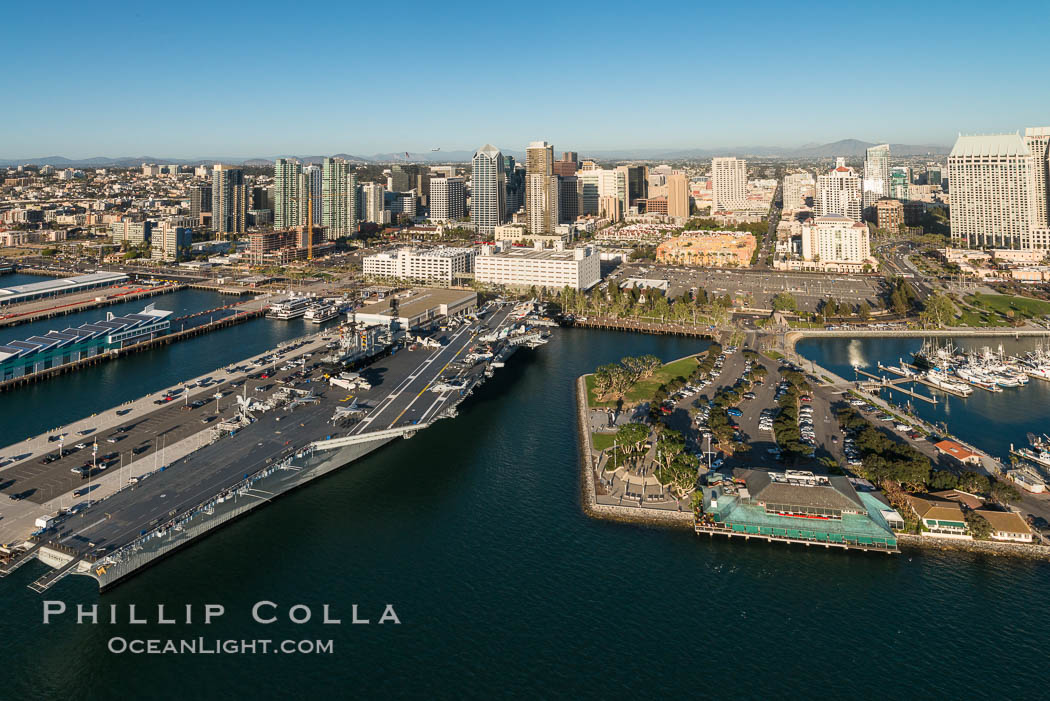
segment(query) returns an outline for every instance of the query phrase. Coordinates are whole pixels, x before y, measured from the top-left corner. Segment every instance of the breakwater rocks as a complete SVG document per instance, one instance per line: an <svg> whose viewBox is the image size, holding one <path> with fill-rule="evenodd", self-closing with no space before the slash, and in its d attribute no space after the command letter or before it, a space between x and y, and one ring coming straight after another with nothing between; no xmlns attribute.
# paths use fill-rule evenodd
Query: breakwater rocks
<svg viewBox="0 0 1050 701"><path fill-rule="evenodd" d="M593 518L639 524L693 529L693 515L688 512L663 510L650 508L603 504L599 504L596 497L595 480L596 464L590 441L590 432L587 419L586 379L582 376L577 379L576 392L578 414L580 463L580 491L581 505L585 514Z"/></svg>
<svg viewBox="0 0 1050 701"><path fill-rule="evenodd" d="M1015 557L1022 557L1032 559L1050 560L1050 548L1044 545L981 540L967 540L931 537L911 534L898 534L898 542L900 546L919 548L930 548L951 551L961 551L978 553L996 556Z"/></svg>

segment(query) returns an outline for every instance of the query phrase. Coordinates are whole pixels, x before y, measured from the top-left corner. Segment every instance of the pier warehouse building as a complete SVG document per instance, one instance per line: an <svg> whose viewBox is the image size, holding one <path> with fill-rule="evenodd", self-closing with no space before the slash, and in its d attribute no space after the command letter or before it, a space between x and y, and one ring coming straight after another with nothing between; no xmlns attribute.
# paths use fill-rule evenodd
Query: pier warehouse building
<svg viewBox="0 0 1050 701"><path fill-rule="evenodd" d="M735 469L732 477L704 488L702 509L696 514L696 532L760 538L765 540L825 545L829 547L897 552L897 539L884 514L889 508L872 493L858 492L847 477L817 475L811 472L790 470L781 473L755 469Z"/></svg>
<svg viewBox="0 0 1050 701"><path fill-rule="evenodd" d="M0 306L25 302L111 286L127 281L129 278L126 274L105 272L95 273L22 285L0 288Z"/></svg>
<svg viewBox="0 0 1050 701"><path fill-rule="evenodd" d="M0 380L9 380L85 359L118 349L165 334L169 331L171 311L155 309L153 305L149 305L141 312L118 317L110 313L106 319L61 331L54 330L23 340L10 341L0 347Z"/></svg>

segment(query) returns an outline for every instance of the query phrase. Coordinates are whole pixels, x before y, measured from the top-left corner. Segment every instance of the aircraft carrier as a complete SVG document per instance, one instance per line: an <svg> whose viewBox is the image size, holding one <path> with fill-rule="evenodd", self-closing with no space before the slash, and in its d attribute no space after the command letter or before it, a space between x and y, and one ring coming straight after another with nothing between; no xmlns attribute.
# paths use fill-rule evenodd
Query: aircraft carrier
<svg viewBox="0 0 1050 701"><path fill-rule="evenodd" d="M398 438L410 436L442 418L454 417L457 405L519 347L541 345L548 331L528 326L528 307L490 304L472 315L446 321L425 335L387 339L370 358L360 353L340 356L332 331L308 336L277 350L135 403L131 409L115 408L50 433L67 444L87 432L96 431L76 454L46 462L27 458L0 470L0 489L30 516L37 515L32 537L0 548L0 577L35 558L54 568L29 585L41 593L70 573L94 577L103 591L204 534L298 486L348 464ZM109 462L99 470L99 453L115 442L123 449L102 455ZM18 445L1 449L3 456L18 452ZM105 424L108 416L111 425L96 430L90 424Z"/></svg>

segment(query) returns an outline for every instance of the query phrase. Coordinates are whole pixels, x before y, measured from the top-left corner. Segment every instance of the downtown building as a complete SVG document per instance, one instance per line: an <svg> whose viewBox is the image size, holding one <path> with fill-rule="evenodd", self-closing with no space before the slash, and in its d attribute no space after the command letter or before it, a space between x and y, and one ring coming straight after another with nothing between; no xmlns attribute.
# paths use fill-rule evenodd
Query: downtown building
<svg viewBox="0 0 1050 701"><path fill-rule="evenodd" d="M442 247L426 249L403 247L394 251L382 252L363 257L363 274L371 277L428 282L441 282L450 286L457 277L474 271L475 250L471 248Z"/></svg>
<svg viewBox="0 0 1050 701"><path fill-rule="evenodd" d="M783 176L782 207L783 212L797 211L806 207L805 201L806 193L811 191L815 186L815 181L811 173L793 173Z"/></svg>
<svg viewBox="0 0 1050 701"><path fill-rule="evenodd" d="M855 221L861 221L863 211L861 185L861 181L852 168L846 167L844 158L838 158L836 167L828 173L818 177L815 207L815 213L817 217L837 215L846 217Z"/></svg>
<svg viewBox="0 0 1050 701"><path fill-rule="evenodd" d="M746 160L730 157L717 157L712 160L712 213L719 211L730 211L741 206L747 200L747 177Z"/></svg>
<svg viewBox="0 0 1050 701"><path fill-rule="evenodd" d="M801 252L804 264L801 269L815 269L833 272L863 272L865 265L874 267L875 263L871 256L868 226L851 218L836 214L815 217L802 225Z"/></svg>
<svg viewBox="0 0 1050 701"><path fill-rule="evenodd" d="M1017 134L997 134L999 135L959 136L949 156L951 238L954 244L975 248L1021 249L1034 247L1032 234L1040 209L1036 201L1035 164L1028 144Z"/></svg>
<svg viewBox="0 0 1050 701"><path fill-rule="evenodd" d="M558 178L553 171L553 146L544 141L530 143L526 150L525 198L526 222L530 232L540 234L553 234L559 222L559 214L558 197L559 193Z"/></svg>
<svg viewBox="0 0 1050 701"><path fill-rule="evenodd" d="M528 288L533 287L559 290L568 287L577 290L588 290L600 281L600 267L598 250L589 246L566 250L512 247L485 245L474 261L475 279L479 282L515 288Z"/></svg>
<svg viewBox="0 0 1050 701"><path fill-rule="evenodd" d="M667 178L667 194L666 215L675 219L687 219L690 215L690 205L689 182L687 176L679 171L674 171Z"/></svg>
<svg viewBox="0 0 1050 701"><path fill-rule="evenodd" d="M466 214L466 206L465 183L464 178L458 176L454 177L432 178L430 182L430 214L429 219L433 221L457 221L463 219Z"/></svg>
<svg viewBox="0 0 1050 701"><path fill-rule="evenodd" d="M293 159L277 158L274 165L273 210L273 223L275 228L282 229L295 227L301 224L300 208L304 205L301 198L303 169L301 163Z"/></svg>
<svg viewBox="0 0 1050 701"><path fill-rule="evenodd" d="M867 149L864 163L862 205L865 213L870 213L871 209L879 199L890 196L889 186L890 180L890 168L889 164L890 148L888 144L881 144Z"/></svg>
<svg viewBox="0 0 1050 701"><path fill-rule="evenodd" d="M350 214L348 210L348 191L349 163L343 159L326 157L322 160L321 173L321 224L324 228L328 240L334 240L351 234L350 225Z"/></svg>
<svg viewBox="0 0 1050 701"><path fill-rule="evenodd" d="M504 223L506 208L506 171L503 155L498 149L490 144L486 144L474 154L472 162L471 219L478 235L485 238L490 237L498 226Z"/></svg>
<svg viewBox="0 0 1050 701"><path fill-rule="evenodd" d="M232 237L246 232L249 189L242 169L217 164L212 171L212 227L219 236Z"/></svg>

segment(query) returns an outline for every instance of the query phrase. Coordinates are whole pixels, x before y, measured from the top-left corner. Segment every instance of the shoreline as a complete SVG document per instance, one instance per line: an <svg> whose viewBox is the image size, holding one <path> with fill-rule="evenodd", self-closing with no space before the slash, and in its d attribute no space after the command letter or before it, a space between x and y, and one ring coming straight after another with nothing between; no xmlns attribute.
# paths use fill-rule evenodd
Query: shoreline
<svg viewBox="0 0 1050 701"><path fill-rule="evenodd" d="M897 337L903 338L954 337L970 337L1011 338L1018 339L1022 337L1043 338L1050 338L1050 329L1023 327L1018 328L1000 327L985 329L983 328L958 328L922 330L916 329L881 329L877 330L859 329L797 329L786 332L783 337L785 350L790 353L797 353L795 346L800 341L812 338L874 338Z"/></svg>

